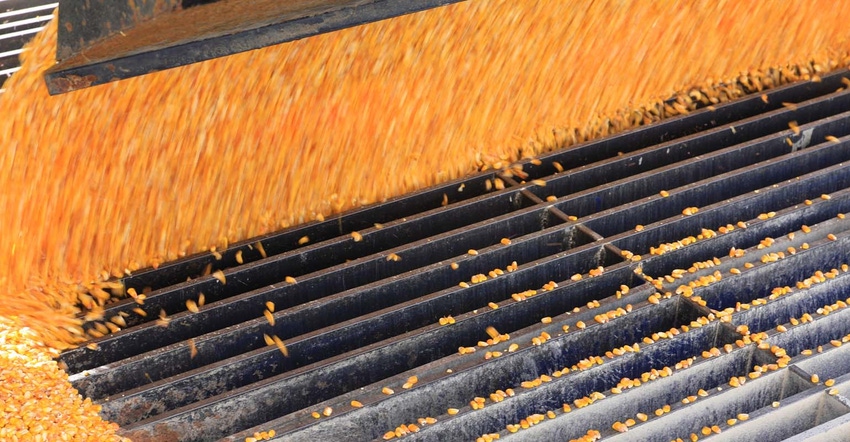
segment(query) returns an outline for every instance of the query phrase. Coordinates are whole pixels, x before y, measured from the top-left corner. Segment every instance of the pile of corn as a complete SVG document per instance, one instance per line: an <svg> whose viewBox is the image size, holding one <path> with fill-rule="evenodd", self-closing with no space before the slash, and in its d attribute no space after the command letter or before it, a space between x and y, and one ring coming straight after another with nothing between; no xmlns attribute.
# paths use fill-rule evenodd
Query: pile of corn
<svg viewBox="0 0 850 442"><path fill-rule="evenodd" d="M59 354L58 350L47 347L38 341L36 335L29 329L20 327L6 319L0 317L0 412L0 440L5 441L90 441L127 440L114 435L119 426L103 422L97 414L101 407L83 398L70 385L65 374L54 359Z"/></svg>
<svg viewBox="0 0 850 442"><path fill-rule="evenodd" d="M99 316L100 306L123 288L105 280L184 255L323 217L487 168L623 130L762 89L801 79L817 80L818 74L847 65L850 48L845 18L850 17L850 3L829 0L757 2L701 0L644 2L556 0L477 0L49 98L40 73L54 62L56 23L35 38L24 56L22 68L8 83L0 99L0 143L0 287L3 297L0 314L29 329L50 348L61 349L83 341L82 322ZM0 403L21 400L0 396Z"/></svg>

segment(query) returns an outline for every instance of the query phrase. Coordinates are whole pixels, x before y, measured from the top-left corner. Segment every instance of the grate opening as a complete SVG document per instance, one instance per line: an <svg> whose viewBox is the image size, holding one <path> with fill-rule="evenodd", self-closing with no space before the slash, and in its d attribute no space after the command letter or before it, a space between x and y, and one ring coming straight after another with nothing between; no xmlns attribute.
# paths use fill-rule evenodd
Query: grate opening
<svg viewBox="0 0 850 442"><path fill-rule="evenodd" d="M766 92L767 104L757 95L749 96L731 103L716 105L714 110L706 108L694 112L688 116L672 118L649 126L588 143L566 150L545 155L540 157L541 165L525 164L523 170L532 179L555 175L558 171L551 162L556 162L571 170L563 174L573 173L582 166L601 161L688 136L784 108L783 103L800 103L833 93L845 86L841 80L847 75L845 71L840 71L824 77L821 83L804 82L785 86ZM787 129L787 120L784 125L776 130ZM556 132L555 137L568 136Z"/></svg>
<svg viewBox="0 0 850 442"><path fill-rule="evenodd" d="M656 331L666 330L696 317L697 312L692 309L679 309L674 300L663 312L647 312L636 316L634 327L615 327L613 323L599 326L615 333L606 333L601 329L594 334L587 333L567 334L568 339L561 349L549 347L529 353L515 352L510 357L497 358L482 366L480 355L468 355L463 359L470 360L480 368L472 371L464 370L465 364L456 364L454 370L457 375L449 378L450 386L439 389L439 397L430 397L425 403L434 411L441 405L470 395L475 396L494 390L493 385L515 382L519 384L523 379L523 375L531 377L560 368L558 364L569 365L577 360L577 355L584 354L602 353L608 348L639 340L640 336ZM299 391L290 386L275 384L275 388L289 393L284 397L279 395L271 408L280 412L291 412L302 406L294 404L293 391ZM402 413L405 402L399 394L386 406L392 409L394 414ZM359 379L373 375L376 366L365 368L367 373L351 374ZM382 386L374 385L365 389L374 396L385 396L379 393ZM317 390L313 388L305 391L315 401ZM373 419L385 420L386 412L378 412ZM273 398L257 397L256 400L267 404ZM390 373L378 374L375 379L387 378ZM506 367L519 367L523 370L519 373ZM364 433L360 439L378 436ZM424 401L419 400L411 403L421 407ZM390 384L391 388L402 390L399 385ZM418 395L414 389L404 394ZM386 365L396 365L397 359L387 358L394 361ZM551 359L536 357L542 353ZM481 369L489 375L481 376ZM606 340L599 340L600 336L605 336ZM255 419L251 415L244 419ZM459 358L459 354L449 358ZM372 431L379 427L372 426ZM714 343L714 333L711 338Z"/></svg>
<svg viewBox="0 0 850 442"><path fill-rule="evenodd" d="M439 316L434 313L456 309L460 312L481 308L483 318L459 319L451 334L442 333L439 346L429 342L427 352L420 351L416 359L438 358L456 352L458 346L474 346L479 339L487 340L483 330L491 324L503 332L509 332L538 322L541 317L574 309L591 301L609 296L620 287L611 280L592 279L560 289L564 294L556 290L523 303L492 310L487 304L511 296L503 291L515 286L539 286L547 282L539 278L557 275L559 268L570 268L569 262L583 263L596 253L594 249L587 249L582 253L518 271L504 277L477 285L459 301L453 291L385 312L381 312L321 330L309 331L297 336L301 332L292 330L300 325L307 327L315 326L313 322L322 312L302 319L297 316L303 309L282 316L276 312L277 322L288 325L280 336L289 340L288 346L293 354L300 353L308 357L282 358L276 348L245 355L245 360L209 374L201 373L179 380L214 385L215 389L201 388L194 394L181 393L181 399L188 401L215 394L294 368L299 367L417 328L436 323ZM185 344L151 354L155 357L134 359L108 373L89 373L74 379L75 385L89 396L98 398L145 384L152 379L131 376L141 371L161 377L187 370L184 364L209 363L199 356L190 361ZM210 346L210 353L220 357L224 351L233 351L223 356L234 356L262 345L261 333L270 333L268 324L263 320L253 322L256 328L237 328L195 340L199 352ZM626 268L621 268L619 280L637 284L641 282ZM111 408L122 402L122 398L112 398L106 408ZM402 315L405 319L405 324L399 324L392 319ZM417 317L423 317L420 323L415 323ZM246 344L246 338L255 340ZM302 347L310 351L299 352ZM411 361L415 358L404 356Z"/></svg>
<svg viewBox="0 0 850 442"><path fill-rule="evenodd" d="M683 405L679 402L673 412L668 415L666 424L664 419L654 419L630 428L628 433L623 434L607 431L606 436L616 440L630 440L634 438L650 441L659 441L679 437L689 440L691 433L696 434L702 439L706 438L701 431L703 427L710 427L719 423L724 423L729 419L738 419L739 414L748 414L750 420L737 423L738 427L755 420L760 410L771 409L774 402L786 402L810 386L805 379L794 373L787 371L779 373L772 373L747 383L744 387L734 390L724 389L728 392L724 394L714 388L708 397L699 399L694 403ZM724 425L722 436L737 426ZM814 425L815 419L810 419L810 425Z"/></svg>
<svg viewBox="0 0 850 442"><path fill-rule="evenodd" d="M591 206L575 208L570 213L578 212L582 216L618 205L620 201L627 201L651 195L663 189L670 189L746 166L804 148L811 142L820 142L826 135L845 136L848 129L834 119L834 114L850 110L850 94L842 92L826 98L820 98L804 103L795 111L782 110L763 116L755 117L680 140L651 147L575 170L570 170L548 181L546 188L538 188L538 196L545 198L541 193L563 196L626 179L629 185L610 193L620 199L607 198ZM801 133L795 136L789 129L789 121L796 121L800 126ZM680 162L688 162L687 167L671 168L670 166ZM814 127L808 127L805 123L826 119ZM631 178L639 174L647 174L641 179ZM652 173L655 169L668 169Z"/></svg>
<svg viewBox="0 0 850 442"><path fill-rule="evenodd" d="M830 280L806 289L793 288L791 293L779 297L766 304L739 313L733 321L735 325L745 325L753 332L759 332L771 330L781 325L788 324L792 318L799 319L807 313L811 313L847 298L844 294L850 293L850 278L845 274L841 274ZM789 343L784 347L789 354L796 355L806 347L796 348L810 342L817 345L829 344L829 340L839 340L850 332L850 325L845 327L832 323L828 330L830 335L819 336L818 332L823 332L827 330L820 330L816 327L807 327L805 333L812 334L812 338L806 338L801 335L794 338L794 344ZM769 297L770 292L762 294L765 298ZM783 340L776 337L777 342ZM828 272L830 268L824 269ZM832 338L824 339L828 336Z"/></svg>
<svg viewBox="0 0 850 442"><path fill-rule="evenodd" d="M443 232L451 229L448 224L440 226L429 226L427 220L416 220L413 227L406 225L406 218L443 208L444 196L447 204L454 207L461 206L460 211L445 218L447 223L458 223L456 216L464 216L471 221L477 215L503 213L515 204L530 204L514 195L498 195L497 200L487 199L485 182L494 178L491 173L449 183L403 196L384 203L365 207L319 222L313 222L291 229L234 244L219 253L223 256L219 261L211 254L193 255L161 266L157 269L144 269L125 278L126 287L158 289L186 281L187 275L195 278L202 274L209 264L213 270L237 267L236 254L241 252L244 264L264 259L255 245L260 242L267 256L271 257L300 249L315 248L316 243L322 243L354 231L376 229L375 224L398 229L386 231L407 234L416 230L444 228ZM480 213L476 213L463 202L480 203ZM309 241L303 245L298 242L306 236ZM512 202L510 198L519 198Z"/></svg>
<svg viewBox="0 0 850 442"><path fill-rule="evenodd" d="M718 177L695 182L670 191L669 197L662 197L656 194L641 201L627 204L632 209L641 209L634 217L605 217L605 212L595 215L593 220L582 221L589 227L603 236L611 236L633 229L638 224L647 225L670 217L681 216L684 209L690 207L703 208L751 192L796 179L808 173L817 174L827 168L841 165L850 156L844 144L829 143L807 149L801 153L783 156L736 171L726 173ZM606 196L618 190L613 187L607 187L589 194L558 204L559 209L567 213L584 210L593 211L591 204L608 205L615 207L622 205L617 201L607 203ZM747 206L741 206L740 217L750 215L754 218L759 214ZM777 208L801 202L805 197L789 201L790 194L785 194L787 203ZM845 178L836 178L840 183L833 183L843 186ZM730 181L739 183L735 186L731 186Z"/></svg>
<svg viewBox="0 0 850 442"><path fill-rule="evenodd" d="M703 289L701 296L707 301L709 307L718 310L736 307L737 303L750 303L754 300L763 298L768 300L773 288L787 286L794 287L798 281L802 281L819 270L837 268L846 260L845 250L850 239L845 234L836 241L822 240L811 243L810 252L791 255L774 262L762 263L759 251L750 249L751 256L739 257L737 268L744 269L743 262L750 262L754 267L745 270L748 276L740 281L735 278L726 278Z"/></svg>
<svg viewBox="0 0 850 442"><path fill-rule="evenodd" d="M803 394L792 403L774 410L770 409L765 410L771 412L758 415L741 426L732 427L720 434L713 436L711 440L739 440L756 438L768 441L780 441L814 428L823 423L840 418L847 415L848 407L835 398L822 394L812 394Z"/></svg>
<svg viewBox="0 0 850 442"><path fill-rule="evenodd" d="M698 433L702 427L741 413L748 413L769 405L773 402L803 391L807 386L802 379L789 373L777 373L746 385L747 394L739 394L731 400L718 401L719 393L728 388L728 382L731 377L746 375L753 367L752 360L762 356L766 362L771 357L757 354L761 352L751 347L737 349L707 361L700 361L687 369L665 378L660 378L647 383L641 392L629 390L617 395L610 395L599 403L600 407L595 410L591 407L577 409L532 427L531 431L519 433L519 440L561 440L580 437L589 429L603 429L604 438L617 438L619 433L611 429L615 421L623 422L642 413L648 416L648 421L630 428L628 437L642 440L659 440L677 436L687 438L692 431ZM685 404L681 401L689 396L698 398ZM667 417L659 420L656 411ZM697 395L700 390L705 391L705 396ZM664 413L664 406L671 407Z"/></svg>
<svg viewBox="0 0 850 442"><path fill-rule="evenodd" d="M126 357L133 351L146 350L184 340L203 332L261 317L265 302L272 301L278 310L320 299L330 294L389 279L386 284L401 278L410 279L421 267L431 264L442 267L430 272L431 280L419 279L431 291L457 285L457 278L488 271L515 261L522 263L589 242L590 238L580 232L552 229L544 236L537 236L526 242L519 241L509 257L502 257L506 252L483 253L471 267L461 260L470 246L496 244L496 248L505 249L498 241L510 232L519 236L539 229L539 218L546 215L539 210L470 229L461 229L430 241L414 243L404 249L396 249L401 261L389 261L385 253L354 261L342 267L335 267L337 278L327 279L322 271L300 276L297 284L278 283L244 294L252 285L246 288L242 281L269 270L248 265L244 270L226 273L227 284L223 285L211 276L201 281L186 283L149 294L142 308L149 313L145 319L133 314L125 320L130 327L146 323L154 339L149 339L131 348L124 347L120 338L102 341L102 351L83 359L75 357L83 351L69 352L64 360L72 373ZM158 330L153 323L159 309L165 309L167 313L182 312L171 319L180 322L179 333L172 330ZM210 306L201 316L186 313L185 301L198 298L202 292ZM352 310L341 310L323 320L341 320L369 307L360 297ZM110 317L123 312L127 313L137 306L131 299L116 304L106 310L105 316ZM406 295L415 295L416 291L406 292L392 298L374 298L372 304L404 301ZM448 271L448 264L437 260L456 258L461 266L457 272ZM222 298L225 290L238 294L221 305L214 302ZM373 309L381 308L386 305L377 304ZM279 274L274 281L283 279Z"/></svg>
<svg viewBox="0 0 850 442"><path fill-rule="evenodd" d="M783 324L789 328L788 335L778 334L770 340L785 349L791 355L798 359L797 365L809 372L819 374L825 380L831 378L837 378L848 372L848 360L845 355L849 347L844 345L844 337L850 334L850 326L847 322L848 313L846 309L825 316L812 313L815 318L811 321L801 325L793 326L787 323ZM835 287L831 283L825 284L823 288L817 287L814 291L819 293L830 290L847 289L842 285L846 282L840 281L841 286ZM805 349L812 351L812 357L807 357L802 353ZM838 341L841 345L837 347L831 341ZM808 293L810 289L801 293Z"/></svg>
<svg viewBox="0 0 850 442"><path fill-rule="evenodd" d="M438 417L442 425L425 428L412 437L417 440L445 440L449 438L468 439L487 431L487 428L504 428L508 423L517 422L534 413L545 413L549 410L561 409L564 402L570 403L595 392L606 391L613 387L624 377L639 377L642 372L669 364L675 363L677 357L688 357L675 349L676 345L667 345L660 343L644 347L640 353L631 354L628 358L618 359L584 371L568 374L530 390L517 388L516 396L507 401L491 404L474 413L467 413L469 406L462 408L461 413L455 416L442 415ZM731 334L718 334L719 330L714 327L707 327L687 338L696 340L690 343L706 349L723 343L724 336L731 338ZM399 423L388 421L378 428L395 427ZM378 432L365 433L365 437L379 437ZM320 437L321 427L316 432L310 431L308 434ZM354 425L368 427L367 422L359 421ZM540 373L529 373L527 379L537 377ZM468 394L463 403L469 401L475 394ZM410 416L416 416L417 410L411 410ZM599 400L600 405L609 399ZM632 336L633 341L640 336ZM611 363L610 367L602 368Z"/></svg>
<svg viewBox="0 0 850 442"><path fill-rule="evenodd" d="M783 238L793 232L799 233L802 225L814 226L835 218L837 214L850 210L850 192L840 191L833 194L829 204L823 204L818 197L809 207L801 203L775 211L776 215L768 220L759 220L758 215L746 220L746 228L737 227L741 210L735 209L736 204L728 204L702 211L692 217L683 217L655 228L648 228L638 234L626 237L623 241L614 242L627 251L633 245L639 248L633 252L648 257L641 262L645 272L651 275L667 275L677 268L688 268L693 263L728 256L733 247L740 250L754 249L757 254L761 250L758 246L766 237L779 242L778 246L767 249L788 253L787 246L800 247L802 243L801 238L807 241L822 239L828 234L819 228L809 236L802 237L793 243ZM761 214L768 214L771 208L777 209L780 204L773 204L774 196L785 200L786 188L775 192L764 192L766 200L757 205L749 200L742 204L750 205L749 211L765 210ZM658 256L651 255L645 244L656 244L673 243L693 236L696 241L689 246L670 251ZM704 233L701 226L711 226L715 236L703 239L695 239ZM733 228L725 234L717 234L719 227ZM641 239L647 236L653 239Z"/></svg>

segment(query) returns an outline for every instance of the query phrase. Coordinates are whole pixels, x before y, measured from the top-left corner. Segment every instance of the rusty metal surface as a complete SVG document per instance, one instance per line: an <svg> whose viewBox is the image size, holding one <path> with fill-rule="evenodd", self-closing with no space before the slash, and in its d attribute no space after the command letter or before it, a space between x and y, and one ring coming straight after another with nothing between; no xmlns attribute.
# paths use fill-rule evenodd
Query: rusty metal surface
<svg viewBox="0 0 850 442"><path fill-rule="evenodd" d="M57 60L63 60L69 58L91 46L95 42L131 29L155 17L180 8L181 0L134 0L123 2L119 2L111 0L98 0L76 1L60 1L61 10L59 21L59 29L57 51Z"/></svg>
<svg viewBox="0 0 850 442"><path fill-rule="evenodd" d="M44 75L51 94L63 93L82 88L276 44L458 2L462 0L223 0L200 4L184 0L134 0L117 7L117 2L68 0L60 3L59 14L60 25L57 52L57 65Z"/></svg>

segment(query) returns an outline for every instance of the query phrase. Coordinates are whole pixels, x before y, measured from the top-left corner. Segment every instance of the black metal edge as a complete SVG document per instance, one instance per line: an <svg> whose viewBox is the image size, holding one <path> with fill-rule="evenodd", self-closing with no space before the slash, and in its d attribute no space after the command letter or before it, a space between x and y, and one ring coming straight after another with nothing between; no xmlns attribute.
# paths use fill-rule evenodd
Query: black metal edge
<svg viewBox="0 0 850 442"><path fill-rule="evenodd" d="M197 36L195 41L179 42L175 46L134 49L130 52L113 54L109 59L91 61L79 66L62 61L44 74L49 94L54 95L184 65L317 35L458 2L459 0L375 0L328 11L319 15L305 17L252 29L244 29L246 23L235 26L237 32L220 30L209 36ZM210 3L196 8L215 8L217 3Z"/></svg>

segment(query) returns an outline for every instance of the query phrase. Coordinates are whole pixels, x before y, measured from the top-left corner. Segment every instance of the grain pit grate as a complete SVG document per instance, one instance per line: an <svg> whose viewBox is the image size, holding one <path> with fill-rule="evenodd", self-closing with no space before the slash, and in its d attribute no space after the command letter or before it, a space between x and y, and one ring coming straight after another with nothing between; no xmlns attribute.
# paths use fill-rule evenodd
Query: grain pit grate
<svg viewBox="0 0 850 442"><path fill-rule="evenodd" d="M844 89L845 70L812 82L797 83L524 162L521 170L490 171L338 216L134 273L122 282L146 297L140 306L132 298L108 306L104 317L122 316L122 329L61 355L76 388L103 406L102 416L119 423L132 440L242 440L273 429L278 440L368 440L395 437L427 441L488 439L559 440L595 435L665 441L694 436L730 440L841 437L850 429L850 367L843 342L849 340L847 251L850 238L850 173L843 163L850 161L850 92ZM263 336L278 336L288 348L287 357ZM186 308L203 294L206 303L194 312ZM167 326L157 317L162 309L168 316Z"/></svg>

